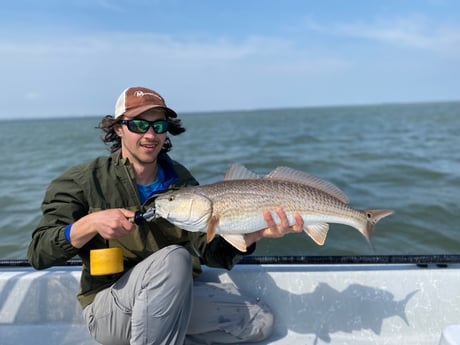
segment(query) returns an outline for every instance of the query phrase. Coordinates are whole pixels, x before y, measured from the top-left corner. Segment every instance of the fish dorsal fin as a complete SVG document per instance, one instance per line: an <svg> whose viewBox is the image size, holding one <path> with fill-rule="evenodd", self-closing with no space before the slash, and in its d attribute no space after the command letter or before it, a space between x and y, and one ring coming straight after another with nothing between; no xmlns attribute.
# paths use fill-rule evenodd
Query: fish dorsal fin
<svg viewBox="0 0 460 345"><path fill-rule="evenodd" d="M251 179L258 179L261 177L260 176L249 170L244 166L237 163L233 163L228 169L225 174L224 179L225 180L232 180Z"/></svg>
<svg viewBox="0 0 460 345"><path fill-rule="evenodd" d="M308 174L304 172L287 167L278 167L263 178L270 179L276 179L304 184L309 186L320 190L336 198L342 202L348 205L349 200L345 193L336 186L329 182L318 177Z"/></svg>

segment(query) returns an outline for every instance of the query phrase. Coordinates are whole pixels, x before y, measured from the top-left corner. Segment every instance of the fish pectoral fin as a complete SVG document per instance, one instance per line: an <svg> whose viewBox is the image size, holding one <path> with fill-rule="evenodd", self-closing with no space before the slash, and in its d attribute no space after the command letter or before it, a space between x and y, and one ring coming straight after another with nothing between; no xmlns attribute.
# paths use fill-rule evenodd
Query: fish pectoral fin
<svg viewBox="0 0 460 345"><path fill-rule="evenodd" d="M246 243L244 239L244 235L238 234L221 234L220 236L226 240L229 243L241 252L246 252L247 250Z"/></svg>
<svg viewBox="0 0 460 345"><path fill-rule="evenodd" d="M218 221L218 218L215 216L211 216L208 222L207 239L207 241L208 243L212 241L214 238L216 234L216 225Z"/></svg>
<svg viewBox="0 0 460 345"><path fill-rule="evenodd" d="M329 224L325 223L321 223L317 224L312 224L304 227L304 230L313 240L315 242L319 245L323 245L325 241L329 228Z"/></svg>

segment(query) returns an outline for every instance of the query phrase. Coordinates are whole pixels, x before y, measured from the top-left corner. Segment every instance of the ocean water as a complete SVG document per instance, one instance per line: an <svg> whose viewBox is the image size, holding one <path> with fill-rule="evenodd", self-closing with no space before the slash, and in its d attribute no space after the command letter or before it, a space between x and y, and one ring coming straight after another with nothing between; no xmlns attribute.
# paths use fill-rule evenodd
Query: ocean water
<svg viewBox="0 0 460 345"><path fill-rule="evenodd" d="M293 234L280 239L263 240L258 244L257 255L343 255L460 254L460 102L414 104L308 108L209 113L186 113L180 115L187 130L184 134L172 138L174 146L170 156L186 165L202 184L220 181L230 163L239 162L262 176L278 166L287 166L319 176L335 184L347 194L353 207L361 209L372 208L389 208L395 210L394 214L380 221L373 232L373 250L360 233L351 227L332 224L324 246L317 246L306 234ZM40 217L40 205L46 188L50 181L71 166L109 152L100 139L101 132L96 128L100 117L64 118L0 122L0 140L2 151L0 158L0 259L25 259L31 234Z"/></svg>

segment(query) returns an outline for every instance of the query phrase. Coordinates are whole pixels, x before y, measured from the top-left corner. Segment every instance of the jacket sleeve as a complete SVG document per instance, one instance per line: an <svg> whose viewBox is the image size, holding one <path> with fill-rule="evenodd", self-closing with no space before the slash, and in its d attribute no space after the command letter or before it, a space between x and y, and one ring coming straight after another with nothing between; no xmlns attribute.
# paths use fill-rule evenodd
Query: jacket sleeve
<svg viewBox="0 0 460 345"><path fill-rule="evenodd" d="M73 169L65 173L50 184L47 190L41 207L43 214L41 219L32 234L32 238L28 250L28 259L31 265L37 269L44 269L54 265L62 264L76 255L79 250L71 245L66 239L64 231L65 227L88 213L88 206L83 197L83 193L82 189L76 181L77 170Z"/></svg>

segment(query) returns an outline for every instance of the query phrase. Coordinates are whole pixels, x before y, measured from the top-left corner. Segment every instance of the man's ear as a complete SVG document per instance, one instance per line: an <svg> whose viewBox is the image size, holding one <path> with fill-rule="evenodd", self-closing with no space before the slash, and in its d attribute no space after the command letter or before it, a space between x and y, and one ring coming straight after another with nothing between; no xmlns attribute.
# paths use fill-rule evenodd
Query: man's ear
<svg viewBox="0 0 460 345"><path fill-rule="evenodd" d="M121 138L123 133L121 124L116 124L112 126L114 127L113 128L116 134Z"/></svg>

